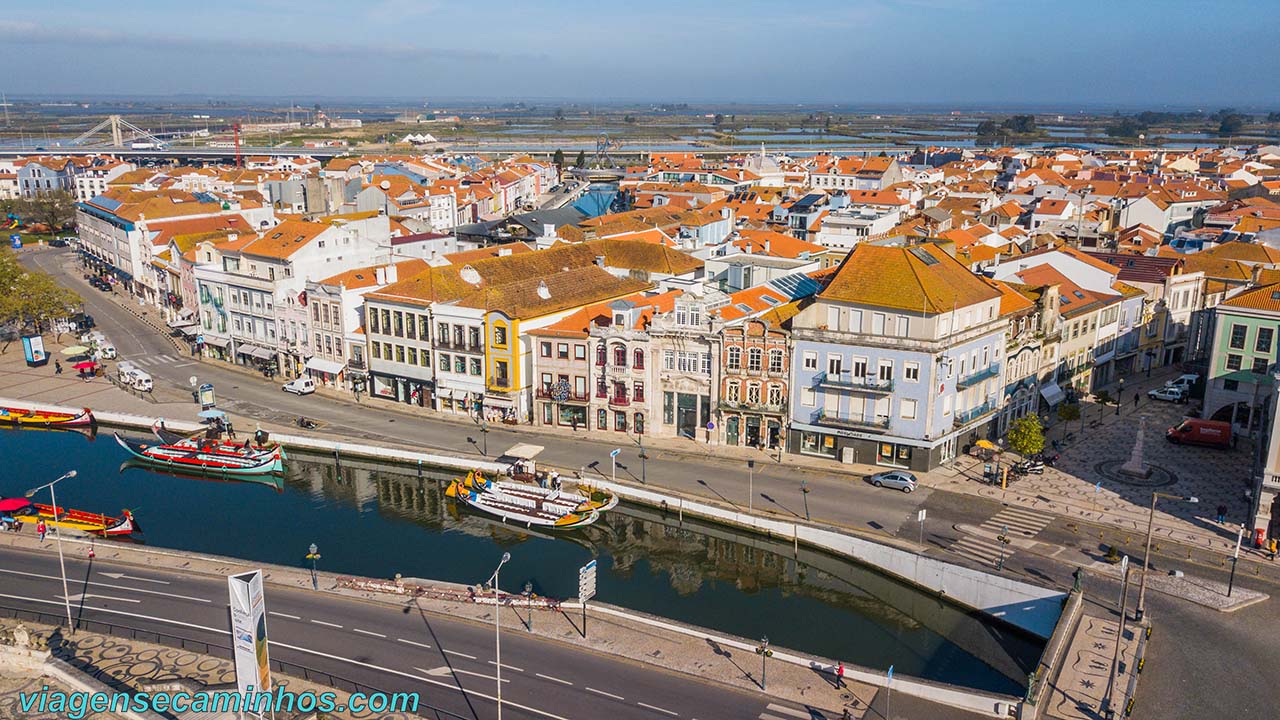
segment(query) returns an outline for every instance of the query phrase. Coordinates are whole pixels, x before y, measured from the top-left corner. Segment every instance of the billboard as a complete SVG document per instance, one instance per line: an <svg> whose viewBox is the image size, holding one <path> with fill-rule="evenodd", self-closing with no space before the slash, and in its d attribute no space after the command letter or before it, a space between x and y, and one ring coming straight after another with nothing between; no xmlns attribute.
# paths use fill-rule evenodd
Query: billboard
<svg viewBox="0 0 1280 720"><path fill-rule="evenodd" d="M241 694L267 692L271 689L262 574L259 570L228 576L232 640L237 685Z"/></svg>
<svg viewBox="0 0 1280 720"><path fill-rule="evenodd" d="M48 357L43 345L43 338L39 335L21 337L26 362L30 365L40 365L47 362Z"/></svg>
<svg viewBox="0 0 1280 720"><path fill-rule="evenodd" d="M216 407L216 402L213 384L206 383L199 386L198 390L198 394L202 410L206 410Z"/></svg>

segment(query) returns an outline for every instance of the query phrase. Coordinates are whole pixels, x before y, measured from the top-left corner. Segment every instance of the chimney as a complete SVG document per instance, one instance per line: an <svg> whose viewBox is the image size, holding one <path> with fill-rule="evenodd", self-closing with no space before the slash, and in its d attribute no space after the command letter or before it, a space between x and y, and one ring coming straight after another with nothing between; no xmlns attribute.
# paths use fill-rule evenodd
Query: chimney
<svg viewBox="0 0 1280 720"><path fill-rule="evenodd" d="M553 238L557 237L555 225L550 223L543 223L543 237L549 238Z"/></svg>
<svg viewBox="0 0 1280 720"><path fill-rule="evenodd" d="M230 233L227 237L227 241L229 242L233 242L237 240L238 238L238 234L236 233Z"/></svg>
<svg viewBox="0 0 1280 720"><path fill-rule="evenodd" d="M382 267L378 267L375 271L375 280L377 284L381 286L386 284L386 270Z"/></svg>
<svg viewBox="0 0 1280 720"><path fill-rule="evenodd" d="M764 249L767 254L771 252L771 241L768 239L766 239L764 245Z"/></svg>
<svg viewBox="0 0 1280 720"><path fill-rule="evenodd" d="M498 249L498 257L504 257L508 256L512 254L512 250L508 247L502 247Z"/></svg>
<svg viewBox="0 0 1280 720"><path fill-rule="evenodd" d="M391 263L386 268L385 275L387 283L390 284L398 282L398 269L395 263Z"/></svg>
<svg viewBox="0 0 1280 720"><path fill-rule="evenodd" d="M604 255L596 255L596 265L604 269L605 265L606 259Z"/></svg>

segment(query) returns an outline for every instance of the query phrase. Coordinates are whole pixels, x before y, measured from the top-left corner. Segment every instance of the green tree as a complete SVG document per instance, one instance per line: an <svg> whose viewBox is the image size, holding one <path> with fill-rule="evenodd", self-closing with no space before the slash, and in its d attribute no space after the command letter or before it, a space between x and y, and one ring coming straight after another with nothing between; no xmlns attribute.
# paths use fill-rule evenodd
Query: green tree
<svg viewBox="0 0 1280 720"><path fill-rule="evenodd" d="M553 163L557 168L559 170L563 170L565 162L565 157L562 149L558 149L554 152L553 159Z"/></svg>
<svg viewBox="0 0 1280 720"><path fill-rule="evenodd" d="M577 168L584 168L586 165L585 151L580 150L575 160L574 166Z"/></svg>
<svg viewBox="0 0 1280 720"><path fill-rule="evenodd" d="M1244 128L1247 118L1241 114L1224 110L1220 115L1219 129L1218 130L1219 134L1228 136L1237 134Z"/></svg>
<svg viewBox="0 0 1280 720"><path fill-rule="evenodd" d="M30 220L46 225L51 233L55 233L70 223L74 219L75 205L75 196L70 192L63 189L39 194L27 201L26 210Z"/></svg>
<svg viewBox="0 0 1280 720"><path fill-rule="evenodd" d="M721 127L724 122L724 116L718 113L713 116L713 126L717 128Z"/></svg>
<svg viewBox="0 0 1280 720"><path fill-rule="evenodd" d="M1063 403L1058 406L1057 415L1059 420L1063 422L1072 422L1080 419L1081 415L1081 411L1080 406L1076 403Z"/></svg>
<svg viewBox="0 0 1280 720"><path fill-rule="evenodd" d="M563 108L557 107L554 111L553 116L556 121L564 121L564 113Z"/></svg>
<svg viewBox="0 0 1280 720"><path fill-rule="evenodd" d="M1041 452L1044 448L1045 442L1044 429L1038 416L1031 414L1011 422L1008 434L1008 444L1011 449L1023 456L1029 456Z"/></svg>
<svg viewBox="0 0 1280 720"><path fill-rule="evenodd" d="M0 325L17 325L20 329L35 328L46 329L54 319L65 317L72 313L81 300L74 292L61 286L49 274L23 268L9 251L4 251L0 256ZM0 352L7 350L8 345L4 344Z"/></svg>
<svg viewBox="0 0 1280 720"><path fill-rule="evenodd" d="M1001 124L1002 128L1013 133L1027 134L1034 133L1038 131L1033 115L1014 115L1004 120Z"/></svg>
<svg viewBox="0 0 1280 720"><path fill-rule="evenodd" d="M999 126L992 120L988 119L980 122L976 128L976 134L980 137L989 137L997 135L999 132Z"/></svg>

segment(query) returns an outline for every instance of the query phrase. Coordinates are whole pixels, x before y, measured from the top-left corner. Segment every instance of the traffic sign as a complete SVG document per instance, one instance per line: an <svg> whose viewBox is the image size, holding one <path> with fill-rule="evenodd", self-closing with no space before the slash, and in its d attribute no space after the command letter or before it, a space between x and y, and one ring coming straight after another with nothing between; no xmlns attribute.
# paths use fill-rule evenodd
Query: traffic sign
<svg viewBox="0 0 1280 720"><path fill-rule="evenodd" d="M918 512L918 522L924 523L927 514L926 509L922 508Z"/></svg>
<svg viewBox="0 0 1280 720"><path fill-rule="evenodd" d="M584 603L594 597L596 593L596 573L597 561L593 560L579 569L579 600Z"/></svg>
<svg viewBox="0 0 1280 720"><path fill-rule="evenodd" d="M620 453L620 448L616 448L610 452L610 457L612 458L616 458Z"/></svg>

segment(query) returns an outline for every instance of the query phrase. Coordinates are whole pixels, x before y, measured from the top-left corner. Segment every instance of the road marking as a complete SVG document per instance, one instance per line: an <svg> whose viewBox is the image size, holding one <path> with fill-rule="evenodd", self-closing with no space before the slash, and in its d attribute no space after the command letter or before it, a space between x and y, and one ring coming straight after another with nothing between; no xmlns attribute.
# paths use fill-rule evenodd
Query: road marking
<svg viewBox="0 0 1280 720"><path fill-rule="evenodd" d="M429 675L440 677L447 676L451 674L463 674L477 677L492 681L498 680L495 676L461 669L451 668L447 666L443 666L429 670L417 667L413 668ZM502 679L502 682L510 683L510 679Z"/></svg>
<svg viewBox="0 0 1280 720"><path fill-rule="evenodd" d="M184 363L176 364L172 367L177 368L189 367L198 364L196 363L186 362L188 363Z"/></svg>
<svg viewBox="0 0 1280 720"><path fill-rule="evenodd" d="M767 709L772 711L781 713L805 720L809 720L813 717L813 713L805 711L800 711L773 703L767 704Z"/></svg>
<svg viewBox="0 0 1280 720"><path fill-rule="evenodd" d="M570 686L574 685L572 682L540 673L534 673L537 677Z"/></svg>
<svg viewBox="0 0 1280 720"><path fill-rule="evenodd" d="M365 635L377 637L382 638L388 637L384 634L364 630L357 628L352 628L353 632L360 633Z"/></svg>
<svg viewBox="0 0 1280 720"><path fill-rule="evenodd" d="M275 616L287 618L295 620L301 620L300 616L293 615L272 611L268 611L268 614Z"/></svg>
<svg viewBox="0 0 1280 720"><path fill-rule="evenodd" d="M82 603L85 599L90 598L136 603L142 602L136 599L122 598L117 597L84 593L70 595L71 596L55 595L54 597L67 600L74 603Z"/></svg>
<svg viewBox="0 0 1280 720"><path fill-rule="evenodd" d="M358 666L430 684L496 702L495 697L483 692L459 687L455 684L435 680L427 677L322 652L269 639L269 644L277 647L348 663ZM88 609L98 612L154 621L209 632L223 637L226 633L226 628L214 628L171 619L122 611L109 608L89 607ZM553 720L568 720L568 718L505 699L504 704ZM62 606L62 602L0 593L0 597L27 602Z"/></svg>
<svg viewBox="0 0 1280 720"><path fill-rule="evenodd" d="M637 705L645 708L667 714L669 715L678 717L678 713L659 707L647 704L643 702L637 702Z"/></svg>
<svg viewBox="0 0 1280 720"><path fill-rule="evenodd" d="M341 625L318 620L312 619L309 622L321 625L340 629L344 626Z"/></svg>
<svg viewBox="0 0 1280 720"><path fill-rule="evenodd" d="M77 583L86 586L101 587L147 594L206 603L211 603L208 599L169 593L153 590L148 590L121 585L91 581L84 581ZM52 580L60 580L61 576L54 576L0 568L1 573Z"/></svg>
<svg viewBox="0 0 1280 720"><path fill-rule="evenodd" d="M474 656L459 652L446 649L442 649L442 652L466 658L472 660L477 660L478 658Z"/></svg>
<svg viewBox="0 0 1280 720"><path fill-rule="evenodd" d="M117 580L127 579L166 585L170 585L171 583L167 581L131 576L121 573L116 573L98 572L99 575Z"/></svg>
<svg viewBox="0 0 1280 720"><path fill-rule="evenodd" d="M395 639L399 642L411 645L425 649L431 649L431 645L421 643L413 641L400 638Z"/></svg>
<svg viewBox="0 0 1280 720"><path fill-rule="evenodd" d="M514 670L520 672L524 672L524 669L512 665L506 664L502 664L502 667L507 669ZM497 665L496 661L486 661L492 665Z"/></svg>
<svg viewBox="0 0 1280 720"><path fill-rule="evenodd" d="M586 690L600 695L609 697L618 700L625 700L622 696L599 690L589 687L585 687Z"/></svg>

